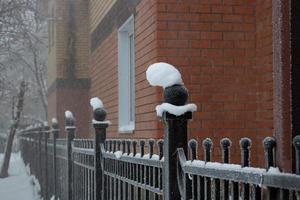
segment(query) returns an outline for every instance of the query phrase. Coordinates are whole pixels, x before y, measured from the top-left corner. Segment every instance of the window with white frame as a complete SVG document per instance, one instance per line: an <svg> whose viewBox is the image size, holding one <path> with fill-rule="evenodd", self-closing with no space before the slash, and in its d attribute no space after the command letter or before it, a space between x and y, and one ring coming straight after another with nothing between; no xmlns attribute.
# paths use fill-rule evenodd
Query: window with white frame
<svg viewBox="0 0 300 200"><path fill-rule="evenodd" d="M134 33L134 19L132 15L118 30L118 77L119 85L118 83L119 95L119 101L118 106L119 114L118 119L119 117L119 129L118 127L120 133L130 133L134 131L135 127L135 56Z"/></svg>

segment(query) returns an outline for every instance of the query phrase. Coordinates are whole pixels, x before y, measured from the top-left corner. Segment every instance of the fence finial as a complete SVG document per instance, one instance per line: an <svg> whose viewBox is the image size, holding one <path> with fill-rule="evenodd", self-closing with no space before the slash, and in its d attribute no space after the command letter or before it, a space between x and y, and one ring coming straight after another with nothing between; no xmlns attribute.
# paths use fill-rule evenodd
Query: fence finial
<svg viewBox="0 0 300 200"><path fill-rule="evenodd" d="M209 138L207 138L203 140L202 144L204 151L204 158L205 162L207 162L211 161L211 152L212 146L213 144L211 139Z"/></svg>
<svg viewBox="0 0 300 200"><path fill-rule="evenodd" d="M99 98L95 97L91 99L90 98L90 103L93 109L94 120L99 121L104 121L106 117L106 112L103 106L103 105L102 101Z"/></svg>
<svg viewBox="0 0 300 200"><path fill-rule="evenodd" d="M275 160L274 149L276 146L276 140L272 137L266 137L263 141L264 150L265 150L266 167L268 170L271 167L275 167Z"/></svg>
<svg viewBox="0 0 300 200"><path fill-rule="evenodd" d="M295 157L296 163L296 173L299 174L300 174L300 135L298 135L294 137L293 142L293 146L294 144L296 159Z"/></svg>
<svg viewBox="0 0 300 200"><path fill-rule="evenodd" d="M229 163L230 161L230 157L229 150L232 143L230 139L228 138L224 138L222 139L221 139L220 143L222 150L222 157L223 163Z"/></svg>
<svg viewBox="0 0 300 200"><path fill-rule="evenodd" d="M161 160L163 156L163 149L164 141L161 139L157 141L158 150L159 154L159 159Z"/></svg>
<svg viewBox="0 0 300 200"><path fill-rule="evenodd" d="M132 141L133 155L134 156L136 156L137 151L136 146L137 146L137 142L138 141L134 140Z"/></svg>
<svg viewBox="0 0 300 200"><path fill-rule="evenodd" d="M154 145L155 142L154 139L150 139L149 141L148 139L149 151L149 158L151 159L153 155Z"/></svg>
<svg viewBox="0 0 300 200"><path fill-rule="evenodd" d="M75 124L75 119L72 112L68 110L66 111L65 112L65 125L68 126L74 126Z"/></svg>
<svg viewBox="0 0 300 200"><path fill-rule="evenodd" d="M56 118L52 118L51 123L52 121L52 129L59 129L59 127L58 120Z"/></svg>
<svg viewBox="0 0 300 200"><path fill-rule="evenodd" d="M127 154L130 155L131 151L131 147L132 141L131 140L127 140L126 142L127 146Z"/></svg>
<svg viewBox="0 0 300 200"><path fill-rule="evenodd" d="M249 149L251 145L251 140L248 138L245 137L240 140L241 154L242 167L250 166L249 165Z"/></svg>
<svg viewBox="0 0 300 200"><path fill-rule="evenodd" d="M145 156L144 155L144 151L145 141L144 140L140 140L140 149L141 157Z"/></svg>
<svg viewBox="0 0 300 200"><path fill-rule="evenodd" d="M191 150L191 155L192 159L191 159L192 161L196 159L197 157L197 148L198 144L196 140L195 139L191 139L188 143L188 145Z"/></svg>

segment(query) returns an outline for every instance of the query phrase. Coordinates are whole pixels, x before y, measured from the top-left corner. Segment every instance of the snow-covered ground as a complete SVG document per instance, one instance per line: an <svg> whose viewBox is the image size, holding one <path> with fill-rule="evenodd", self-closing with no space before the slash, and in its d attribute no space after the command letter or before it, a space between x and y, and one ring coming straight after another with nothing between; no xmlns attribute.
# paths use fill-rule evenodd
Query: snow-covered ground
<svg viewBox="0 0 300 200"><path fill-rule="evenodd" d="M1 179L0 177L0 199L3 200L39 200L41 199L39 193L40 187L38 182L35 177L30 175L30 171L28 167L26 167L20 155L20 153L13 153L10 161L9 170L9 177L7 178ZM0 154L0 166L3 159L3 154Z"/></svg>

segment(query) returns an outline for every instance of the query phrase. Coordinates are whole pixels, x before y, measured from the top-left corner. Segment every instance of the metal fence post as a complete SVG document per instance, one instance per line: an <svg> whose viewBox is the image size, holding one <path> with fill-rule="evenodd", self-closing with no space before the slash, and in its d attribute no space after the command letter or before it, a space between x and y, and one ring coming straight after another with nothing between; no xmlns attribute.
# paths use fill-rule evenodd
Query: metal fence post
<svg viewBox="0 0 300 200"><path fill-rule="evenodd" d="M47 146L48 142L49 134L49 128L50 130L49 126L44 126L43 130L44 136L44 145L45 161L44 159L45 165L45 170L44 168L45 172L44 187L45 188L44 193L45 200L48 200L49 199L48 194L48 144Z"/></svg>
<svg viewBox="0 0 300 200"><path fill-rule="evenodd" d="M296 174L298 174L299 176L300 172L300 135L296 135L298 136L295 136L293 140L293 144L295 149L295 163L296 161L295 165L296 163L295 170ZM300 199L300 192L296 192L297 199Z"/></svg>
<svg viewBox="0 0 300 200"><path fill-rule="evenodd" d="M243 138L240 140L241 154L241 166L244 167L249 167L250 165L250 150L249 150L251 146L251 140L248 138ZM249 184L243 184L242 189L242 198L245 200L249 200L250 196L249 198L250 192L250 188Z"/></svg>
<svg viewBox="0 0 300 200"><path fill-rule="evenodd" d="M272 167L276 167L275 156L276 141L275 140L273 137L267 137L263 140L263 144L265 153L266 169L268 170ZM270 200L275 200L277 196L277 189L272 187L268 187L267 194L267 199Z"/></svg>
<svg viewBox="0 0 300 200"><path fill-rule="evenodd" d="M73 116L70 112L68 116L66 113L65 120L65 129L67 133L67 150L68 176L68 183L67 181L68 187L67 185L68 191L68 200L72 200L73 190L73 179L72 174L73 176L73 172L72 149L72 142L74 138L76 128L74 124L74 120L75 121Z"/></svg>
<svg viewBox="0 0 300 200"><path fill-rule="evenodd" d="M41 181L42 179L42 154L41 156L42 152L42 147L41 143L42 137L42 133L40 129L40 127L37 131L38 137L38 180ZM41 194L43 194L42 191L43 193L43 188L41 188Z"/></svg>
<svg viewBox="0 0 300 200"><path fill-rule="evenodd" d="M181 198L178 186L177 175L177 153L176 155L177 148L182 148L187 156L187 123L188 119L191 119L191 111L181 116L175 116L165 112L163 115L164 126L164 171L163 175L164 179L164 197L166 200L177 199L181 199Z"/></svg>
<svg viewBox="0 0 300 200"><path fill-rule="evenodd" d="M53 177L54 175L53 180L53 185L54 189L53 187L54 195L53 193L54 197L54 200L58 199L57 198L57 177L56 160L56 140L59 134L59 125L56 119L52 119L52 126L53 142Z"/></svg>
<svg viewBox="0 0 300 200"><path fill-rule="evenodd" d="M105 184L103 174L103 169L100 163L104 161L103 160L101 152L101 148L104 148L104 146L106 138L106 130L109 124L109 122L108 121L104 121L106 116L106 113L104 109L100 108L96 108L94 111L94 115L93 126L95 130L94 143L94 151L95 155L94 160L95 175L94 180L94 196L96 200L102 199L106 199L106 193L105 195L106 190L104 187Z"/></svg>
<svg viewBox="0 0 300 200"><path fill-rule="evenodd" d="M164 200L181 199L180 190L179 189L177 177L177 148L182 148L187 156L188 143L187 136L187 124L188 120L192 118L192 112L187 112L179 116L173 115L167 112L164 112L162 118L163 116L164 128L164 162L163 171L164 169L163 178L163 182ZM165 102L177 106L181 106L186 104L188 97L188 90L182 85L178 85L176 84L165 88L164 89L163 95ZM191 187L187 187L187 185L190 185L190 180L184 180L184 187L182 191L184 191L184 198L188 198L191 197Z"/></svg>

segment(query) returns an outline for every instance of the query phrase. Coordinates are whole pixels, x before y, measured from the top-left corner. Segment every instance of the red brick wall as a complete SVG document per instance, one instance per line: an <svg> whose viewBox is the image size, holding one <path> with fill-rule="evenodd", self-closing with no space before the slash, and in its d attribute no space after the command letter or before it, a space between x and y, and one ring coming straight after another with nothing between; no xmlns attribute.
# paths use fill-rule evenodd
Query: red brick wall
<svg viewBox="0 0 300 200"><path fill-rule="evenodd" d="M200 141L207 136L215 141L214 150L215 159L219 159L220 152L219 141L222 137L229 137L233 142L232 153L236 155L232 158L232 162L239 162L239 138L244 137L250 137L253 142L253 149L251 157L254 163L263 164L262 139L268 135L272 135L272 47L272 36L270 31L271 19L271 2L265 0L262 7L259 3L256 8L255 1L231 0L184 1L168 0L158 0L158 61L165 61L177 66L182 73L184 81L190 92L190 101L197 104L199 110L195 114L189 130L190 136L196 138Z"/></svg>
<svg viewBox="0 0 300 200"><path fill-rule="evenodd" d="M48 99L48 118L50 122L53 117L57 118L60 126L60 133L59 137L66 138L65 131L65 121L64 123L65 115L65 111L70 110L73 114L75 118L76 131L75 136L78 138L87 138L92 136L90 133L89 124L91 124L91 119L90 115L91 111L89 109L89 90L85 88L59 88L49 94Z"/></svg>
<svg viewBox="0 0 300 200"><path fill-rule="evenodd" d="M244 137L250 137L253 142L251 158L253 165L263 165L263 158L262 139L266 136L272 135L273 123L272 37L272 9L271 0L208 0L196 1L188 0L184 1L172 0L142 0L136 8L135 19L136 73L136 131L132 134L117 134L118 118L117 37L117 27L91 54L91 96L99 96L103 101L108 113L108 119L113 122L108 132L108 137L117 137L154 138L162 136L162 123L157 120L154 109L157 104L162 101L162 89L150 87L145 77L145 72L149 64L160 61L168 62L178 67L182 74L185 83L190 92L190 97L189 101L197 104L198 110L194 115L189 127L189 135L201 141L207 136L214 140L214 156L216 162L220 159L219 140L224 137L229 137L233 142L232 155L232 162L240 162L239 138Z"/></svg>
<svg viewBox="0 0 300 200"><path fill-rule="evenodd" d="M156 62L157 53L156 36L156 4L154 0L144 0L136 6L135 21L135 43L136 53L135 52L136 61L136 129L133 134L118 134L118 93L117 48L117 26L113 31L92 53L91 58L91 68L90 72L91 76L91 96L98 96L103 102L108 114L107 119L113 122L108 130L108 137L124 137L145 138L158 137L157 127L161 124L158 121L154 110L157 103L157 97L158 93L156 88L150 87L145 77L145 71L150 64Z"/></svg>

